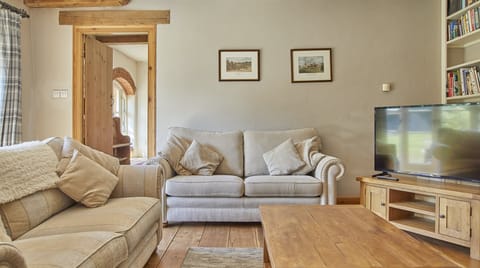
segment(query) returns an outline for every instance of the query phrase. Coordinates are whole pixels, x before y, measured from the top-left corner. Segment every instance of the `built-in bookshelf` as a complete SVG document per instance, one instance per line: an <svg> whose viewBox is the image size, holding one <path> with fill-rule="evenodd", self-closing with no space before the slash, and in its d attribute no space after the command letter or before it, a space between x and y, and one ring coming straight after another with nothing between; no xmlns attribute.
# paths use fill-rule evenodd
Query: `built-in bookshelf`
<svg viewBox="0 0 480 268"><path fill-rule="evenodd" d="M442 51L442 103L461 102L480 101L480 0L443 0L442 5L442 16L443 20L442 33L443 44Z"/></svg>

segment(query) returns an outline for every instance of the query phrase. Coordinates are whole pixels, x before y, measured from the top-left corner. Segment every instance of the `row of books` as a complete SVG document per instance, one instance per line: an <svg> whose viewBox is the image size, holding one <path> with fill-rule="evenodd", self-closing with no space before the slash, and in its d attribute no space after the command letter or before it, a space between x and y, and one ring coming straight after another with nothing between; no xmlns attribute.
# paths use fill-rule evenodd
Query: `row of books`
<svg viewBox="0 0 480 268"><path fill-rule="evenodd" d="M448 15L452 14L472 4L479 0L448 0Z"/></svg>
<svg viewBox="0 0 480 268"><path fill-rule="evenodd" d="M468 10L460 18L456 20L452 20L448 21L448 40L451 40L466 34L474 31L480 28L480 7L479 7Z"/></svg>
<svg viewBox="0 0 480 268"><path fill-rule="evenodd" d="M456 70L450 71L447 74L447 97L462 96L477 94L480 94L480 73L477 66L473 66L466 68L460 68Z"/></svg>

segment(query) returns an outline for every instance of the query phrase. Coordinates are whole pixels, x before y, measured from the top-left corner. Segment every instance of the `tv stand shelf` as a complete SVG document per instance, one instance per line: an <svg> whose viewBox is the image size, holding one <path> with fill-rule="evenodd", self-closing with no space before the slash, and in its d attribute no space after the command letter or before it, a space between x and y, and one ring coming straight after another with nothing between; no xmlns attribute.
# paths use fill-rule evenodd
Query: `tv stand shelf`
<svg viewBox="0 0 480 268"><path fill-rule="evenodd" d="M369 177L356 177L361 184L360 200L363 205L379 216L401 229L463 246L470 248L470 256L475 259L480 259L480 185L468 185L435 181L424 179L418 179L398 175L399 181L382 180Z"/></svg>

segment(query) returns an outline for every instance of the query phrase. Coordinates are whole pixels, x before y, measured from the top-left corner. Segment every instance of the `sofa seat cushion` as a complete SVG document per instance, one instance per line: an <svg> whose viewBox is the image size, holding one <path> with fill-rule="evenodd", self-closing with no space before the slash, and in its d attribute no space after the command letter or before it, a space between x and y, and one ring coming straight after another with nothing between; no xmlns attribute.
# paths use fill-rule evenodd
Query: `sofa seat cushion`
<svg viewBox="0 0 480 268"><path fill-rule="evenodd" d="M23 235L18 239L23 239L58 234L62 234L79 232L100 231L116 232L124 235L128 244L129 251L133 250L138 243L154 224L159 222L162 210L160 200L155 198L143 197L127 197L125 198L111 198L104 206L93 208L88 208L80 204L71 207L54 216Z"/></svg>
<svg viewBox="0 0 480 268"><path fill-rule="evenodd" d="M197 197L241 197L244 192L243 181L240 177L229 175L219 175L207 176L194 175L190 176L177 176L167 180L165 193L170 196L175 196L182 197L180 196Z"/></svg>
<svg viewBox="0 0 480 268"><path fill-rule="evenodd" d="M27 267L115 267L124 261L128 258L128 249L125 237L120 234L109 232L81 232L77 233L56 235L46 236L14 241L13 243L21 252L27 263Z"/></svg>
<svg viewBox="0 0 480 268"><path fill-rule="evenodd" d="M245 195L248 197L316 197L321 195L322 191L322 182L314 177L303 175L272 176L271 176L265 175L267 176L253 176L245 179Z"/></svg>

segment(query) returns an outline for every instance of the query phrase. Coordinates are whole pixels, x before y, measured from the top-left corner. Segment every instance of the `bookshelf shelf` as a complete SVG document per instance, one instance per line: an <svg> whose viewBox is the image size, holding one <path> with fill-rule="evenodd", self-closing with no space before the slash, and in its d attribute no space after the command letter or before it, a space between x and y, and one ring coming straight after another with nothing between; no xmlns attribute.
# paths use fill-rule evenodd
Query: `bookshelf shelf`
<svg viewBox="0 0 480 268"><path fill-rule="evenodd" d="M447 41L447 44L448 48L462 48L469 47L473 45L478 44L480 41L480 29L478 29L474 31L461 36L451 40Z"/></svg>
<svg viewBox="0 0 480 268"><path fill-rule="evenodd" d="M445 98L448 100L446 101L460 100L464 100L475 99L480 98L480 94L473 94L471 95L457 96L449 97Z"/></svg>
<svg viewBox="0 0 480 268"><path fill-rule="evenodd" d="M450 71L455 70L461 68L473 66L480 65L480 59L477 59L470 61L460 64L455 65L453 66L447 67L447 69L445 70Z"/></svg>

